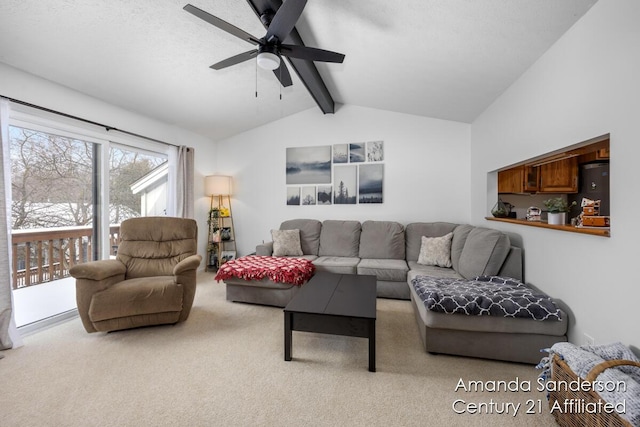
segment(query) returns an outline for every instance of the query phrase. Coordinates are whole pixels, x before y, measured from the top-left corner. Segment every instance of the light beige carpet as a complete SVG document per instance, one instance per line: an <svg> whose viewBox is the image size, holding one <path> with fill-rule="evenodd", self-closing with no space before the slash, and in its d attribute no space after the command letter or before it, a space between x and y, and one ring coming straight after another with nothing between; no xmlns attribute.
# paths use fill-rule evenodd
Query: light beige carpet
<svg viewBox="0 0 640 427"><path fill-rule="evenodd" d="M4 352L5 358L0 361L0 426L11 426L334 426L554 426L544 394L535 390L538 372L533 366L429 354L422 349L410 302L379 299L377 325L377 373L368 372L367 339L293 332L293 361L283 361L283 312L277 308L226 302L224 285L214 282L212 273L201 273L191 317L183 324L108 333L86 334L78 318L25 338L25 347ZM460 381L529 381L534 391L468 393L455 389ZM498 410L505 404L520 405L517 416L510 414L456 414L452 406L457 399L473 404L494 402ZM526 414L528 400L534 403L533 414ZM463 410L467 404L457 403L456 409Z"/></svg>

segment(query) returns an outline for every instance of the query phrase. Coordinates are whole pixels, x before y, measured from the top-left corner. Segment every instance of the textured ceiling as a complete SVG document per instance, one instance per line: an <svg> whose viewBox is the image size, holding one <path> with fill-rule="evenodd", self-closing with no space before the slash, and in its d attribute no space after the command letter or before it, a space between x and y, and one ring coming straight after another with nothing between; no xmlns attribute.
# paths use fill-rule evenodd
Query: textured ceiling
<svg viewBox="0 0 640 427"><path fill-rule="evenodd" d="M187 0L1 0L0 5L0 62L42 77L124 108L184 128L217 140L315 106L314 101L293 72L293 87L281 89L271 72L257 69L253 60L221 71L210 70L209 65L249 49L250 45L181 10ZM343 64L316 64L336 103L350 104L470 123L529 67L594 4L596 0L410 0L399 2L376 0L309 0L296 27L306 45L337 51L347 56ZM260 38L266 32L245 0L188 0L198 7Z"/></svg>

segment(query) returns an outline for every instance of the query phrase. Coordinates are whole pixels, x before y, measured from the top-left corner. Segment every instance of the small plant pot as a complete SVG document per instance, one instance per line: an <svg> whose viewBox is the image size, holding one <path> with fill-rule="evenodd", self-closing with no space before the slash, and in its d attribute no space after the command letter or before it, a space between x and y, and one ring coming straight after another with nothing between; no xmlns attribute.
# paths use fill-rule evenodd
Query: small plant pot
<svg viewBox="0 0 640 427"><path fill-rule="evenodd" d="M566 212L562 212L558 213L548 213L547 216L547 223L551 225L565 225L566 223Z"/></svg>

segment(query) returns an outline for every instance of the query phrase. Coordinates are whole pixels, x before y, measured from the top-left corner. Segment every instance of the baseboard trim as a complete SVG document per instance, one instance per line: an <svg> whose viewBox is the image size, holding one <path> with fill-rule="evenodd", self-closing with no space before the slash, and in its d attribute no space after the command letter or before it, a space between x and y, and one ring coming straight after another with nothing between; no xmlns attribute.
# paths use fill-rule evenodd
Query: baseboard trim
<svg viewBox="0 0 640 427"><path fill-rule="evenodd" d="M18 331L22 337L25 337L55 326L75 318L78 317L78 312L77 308L71 310L34 322L18 327Z"/></svg>

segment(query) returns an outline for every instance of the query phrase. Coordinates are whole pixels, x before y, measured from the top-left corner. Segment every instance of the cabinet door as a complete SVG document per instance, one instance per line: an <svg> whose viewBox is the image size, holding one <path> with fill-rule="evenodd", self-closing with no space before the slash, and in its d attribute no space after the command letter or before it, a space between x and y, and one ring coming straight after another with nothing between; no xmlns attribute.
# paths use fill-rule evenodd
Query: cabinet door
<svg viewBox="0 0 640 427"><path fill-rule="evenodd" d="M523 167L517 167L498 172L498 193L520 193L524 192L524 171Z"/></svg>
<svg viewBox="0 0 640 427"><path fill-rule="evenodd" d="M539 189L539 168L532 166L523 166L524 170L524 192L537 192Z"/></svg>
<svg viewBox="0 0 640 427"><path fill-rule="evenodd" d="M566 159L560 160L541 165L539 166L540 176L540 185L539 192L546 193L578 193L578 161L577 157L573 157Z"/></svg>

